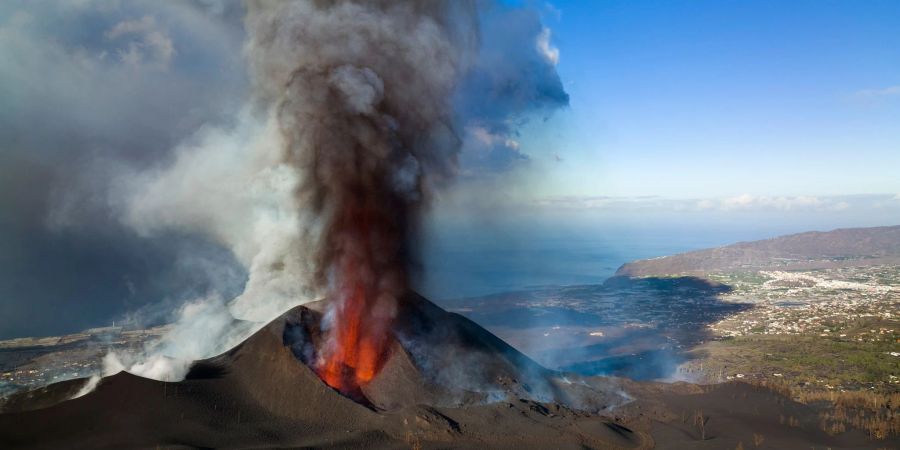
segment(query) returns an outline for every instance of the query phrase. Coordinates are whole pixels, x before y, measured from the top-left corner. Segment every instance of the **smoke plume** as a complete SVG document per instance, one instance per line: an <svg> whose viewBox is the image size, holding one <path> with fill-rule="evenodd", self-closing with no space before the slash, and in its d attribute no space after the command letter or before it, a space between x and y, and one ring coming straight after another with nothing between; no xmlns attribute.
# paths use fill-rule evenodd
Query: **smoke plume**
<svg viewBox="0 0 900 450"><path fill-rule="evenodd" d="M400 297L410 289L410 272L415 258L412 244L420 214L432 187L456 172L456 159L460 144L453 123L451 97L470 54L467 40L476 30L459 29L461 17L474 17L472 5L453 2L337 2L250 3L245 26L250 37L247 50L259 99L271 107L283 139L283 159L300 174L296 197L316 225L313 284L323 290L331 301L324 330L328 337L320 352L317 369L326 382L343 391L350 391L371 379L379 369L387 348L389 329Z"/></svg>
<svg viewBox="0 0 900 450"><path fill-rule="evenodd" d="M214 286L176 311L172 332L137 355L112 355L105 373L122 369L157 379L176 380L185 375L191 361L223 352L290 307L323 297L331 300L324 323L325 343L318 351L315 368L327 383L347 393L371 379L380 368L398 301L415 285L420 221L434 194L458 175L487 178L529 161L516 139L518 129L534 112L546 113L569 102L555 69L559 55L549 42L549 33L535 12L483 2L447 1L311 1L245 3L244 58L249 70L247 104L226 121L201 127L176 146L164 160L146 167L115 166L108 199L123 225L145 238L157 238L175 232L213 242L228 250L246 271L243 292L232 300ZM173 39L172 69L178 69L179 42ZM230 273L210 279L234 279Z"/></svg>

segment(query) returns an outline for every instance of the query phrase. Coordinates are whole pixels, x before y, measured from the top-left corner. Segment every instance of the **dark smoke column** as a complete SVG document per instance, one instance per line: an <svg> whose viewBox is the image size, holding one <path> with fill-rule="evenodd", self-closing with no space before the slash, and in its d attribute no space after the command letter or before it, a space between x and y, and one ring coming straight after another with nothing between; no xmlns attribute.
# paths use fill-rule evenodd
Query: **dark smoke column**
<svg viewBox="0 0 900 450"><path fill-rule="evenodd" d="M283 139L285 161L296 169L303 179L297 193L299 207L312 213L310 231L316 244L317 281L331 300L325 323L326 340L319 352L317 369L324 382L349 394L376 376L387 350L388 333L399 299L409 287L409 270L413 253L411 247L420 212L426 200L429 186L454 173L459 142L451 125L450 98L464 68L475 22L471 4L455 1L308 1L304 2L249 2L246 24L249 37L246 53L252 64L254 80L262 104L272 109Z"/></svg>

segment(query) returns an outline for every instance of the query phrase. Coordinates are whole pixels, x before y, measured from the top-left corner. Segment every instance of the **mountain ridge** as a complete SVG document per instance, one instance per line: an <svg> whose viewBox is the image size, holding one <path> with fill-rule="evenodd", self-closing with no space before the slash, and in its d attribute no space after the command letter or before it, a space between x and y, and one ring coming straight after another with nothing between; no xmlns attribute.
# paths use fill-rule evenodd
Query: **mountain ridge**
<svg viewBox="0 0 900 450"><path fill-rule="evenodd" d="M807 270L854 266L862 266L900 263L900 225L864 228L842 228L824 232L812 231L781 236L762 240L736 243L720 247L699 250L649 259L633 261L622 265L613 276L620 277L642 277L653 276L698 275L712 272L764 270Z"/></svg>

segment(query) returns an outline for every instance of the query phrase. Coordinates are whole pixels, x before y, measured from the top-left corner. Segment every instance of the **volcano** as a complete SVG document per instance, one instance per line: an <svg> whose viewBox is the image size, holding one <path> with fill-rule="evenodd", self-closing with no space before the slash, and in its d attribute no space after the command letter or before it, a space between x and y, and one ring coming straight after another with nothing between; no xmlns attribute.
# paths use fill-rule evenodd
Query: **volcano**
<svg viewBox="0 0 900 450"><path fill-rule="evenodd" d="M627 448L640 447L650 439L589 412L597 412L624 401L619 394L608 395L600 379L569 379L542 367L467 318L445 311L418 295L410 294L401 301L382 367L370 381L354 392L344 392L327 384L315 370L314 358L321 338L321 322L326 302L316 302L292 309L225 354L195 363L184 381L167 383L146 379L124 372L104 378L96 390L82 397L32 411L30 404L40 408L72 394L72 382L53 385L14 407L20 410L0 415L0 447L66 448L205 447L406 447L440 442L443 446L522 445L529 449L561 445L579 449L585 442L612 443Z"/></svg>
<svg viewBox="0 0 900 450"><path fill-rule="evenodd" d="M462 407L506 400L525 399L542 402L558 402L569 405L577 405L580 409L601 410L624 400L620 396L607 394L604 385L593 386L582 380L577 384L557 373L546 369L472 321L459 315L447 312L418 295L411 294L399 303L399 310L377 373L369 381L350 390L334 388L360 404L378 411L391 411L418 404L425 404L444 407ZM325 302L319 302L296 308L281 318L282 342L298 360L310 367L316 367L317 352L322 346L321 325Z"/></svg>
<svg viewBox="0 0 900 450"><path fill-rule="evenodd" d="M547 370L469 319L444 310L418 295L409 294L400 302L379 370L370 380L349 391L330 385L317 370L326 302L315 302L289 310L227 353L194 363L184 381L168 383L147 379L124 372L103 379L92 393L67 401L84 381L61 382L13 399L0 416L0 448L261 448L283 447L318 448L732 448L764 434L768 448L796 448L822 445L834 448L866 448L869 443L861 433L849 432L835 438L817 430L815 413L805 405L792 402L772 392L741 384L727 384L713 389L684 384L637 383L622 379L584 377ZM710 418L703 436L698 436L685 416L700 410ZM790 426L779 422L778 416L806 418Z"/></svg>

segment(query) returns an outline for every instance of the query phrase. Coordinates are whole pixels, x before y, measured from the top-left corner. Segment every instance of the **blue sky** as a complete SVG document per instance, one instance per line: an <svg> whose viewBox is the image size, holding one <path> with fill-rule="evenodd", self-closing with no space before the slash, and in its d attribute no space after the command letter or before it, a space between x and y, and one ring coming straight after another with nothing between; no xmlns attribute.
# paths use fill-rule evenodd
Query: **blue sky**
<svg viewBox="0 0 900 450"><path fill-rule="evenodd" d="M876 1L556 1L543 7L545 20L560 51L559 72L572 101L569 109L554 115L549 122L531 127L522 139L523 150L531 154L540 170L538 196L662 196L674 198L832 196L854 194L897 194L900 188L900 2Z"/></svg>

